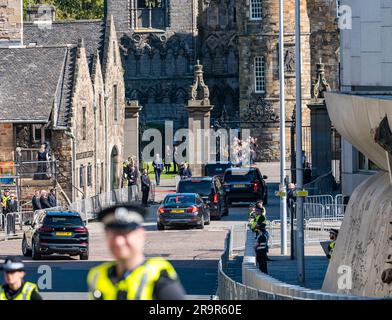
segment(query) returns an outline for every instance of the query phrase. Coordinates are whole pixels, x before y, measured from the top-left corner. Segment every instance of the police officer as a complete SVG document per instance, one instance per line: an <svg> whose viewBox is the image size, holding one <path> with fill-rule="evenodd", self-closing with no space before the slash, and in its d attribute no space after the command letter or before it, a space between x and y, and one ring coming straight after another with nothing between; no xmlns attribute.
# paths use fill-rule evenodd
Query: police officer
<svg viewBox="0 0 392 320"><path fill-rule="evenodd" d="M256 216L256 205L253 203L249 205L248 220L251 225L254 220Z"/></svg>
<svg viewBox="0 0 392 320"><path fill-rule="evenodd" d="M109 248L116 261L102 264L90 270L87 281L89 290L89 298L92 300L180 300L185 299L185 293L183 288L178 279L176 272L171 264L163 258L154 258L146 259L144 255L145 231L142 225L145 216L147 212L145 208L134 205L124 204L119 204L102 210L98 215L98 220L104 223L106 233L106 237Z"/></svg>
<svg viewBox="0 0 392 320"><path fill-rule="evenodd" d="M266 230L266 227L264 223L258 223L256 227L257 233L258 231L258 236L254 247L256 255L256 260L258 264L260 271L266 274L268 274L267 263L268 259L267 255L268 247L268 234Z"/></svg>
<svg viewBox="0 0 392 320"><path fill-rule="evenodd" d="M255 229L258 223L262 223L266 225L267 223L266 215L266 211L263 205L263 201L262 200L258 200L256 204L255 214L255 218L254 218L252 223L251 224L251 230L255 232L256 232L256 229Z"/></svg>
<svg viewBox="0 0 392 320"><path fill-rule="evenodd" d="M3 210L3 214L6 214L7 212L7 204L10 198L10 193L9 189L6 189L4 192L4 193L1 198L1 203Z"/></svg>
<svg viewBox="0 0 392 320"><path fill-rule="evenodd" d="M0 300L42 300L42 298L38 292L38 289L36 285L30 282L25 282L24 280L25 274L24 269L24 265L20 259L16 257L7 257L4 263L1 268L4 272L5 285L4 283L0 289Z"/></svg>
<svg viewBox="0 0 392 320"><path fill-rule="evenodd" d="M339 231L340 230L335 229L331 229L330 232L330 239L331 241L328 246L328 251L327 258L329 259L333 258L332 257L336 242Z"/></svg>

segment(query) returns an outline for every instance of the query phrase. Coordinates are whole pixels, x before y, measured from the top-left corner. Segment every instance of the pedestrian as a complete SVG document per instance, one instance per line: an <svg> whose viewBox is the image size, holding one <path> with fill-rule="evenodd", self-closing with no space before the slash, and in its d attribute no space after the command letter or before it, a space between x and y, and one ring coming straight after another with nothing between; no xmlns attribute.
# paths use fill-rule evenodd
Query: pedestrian
<svg viewBox="0 0 392 320"><path fill-rule="evenodd" d="M117 204L98 213L98 220L104 223L105 229L106 239L109 249L115 260L114 262L106 262L90 270L87 280L88 285L89 297L92 300L181 300L185 299L185 292L172 265L162 257L146 258L144 252L144 247L146 239L146 233L142 225L147 212L146 208L127 204Z"/></svg>
<svg viewBox="0 0 392 320"><path fill-rule="evenodd" d="M192 172L188 163L184 163L186 164L182 164L179 172L181 179L185 179L193 177L192 176Z"/></svg>
<svg viewBox="0 0 392 320"><path fill-rule="evenodd" d="M135 198L136 198L137 190L137 183L139 175L139 174L134 161L131 161L129 164L126 174L127 174L128 189L128 193L129 201L130 201Z"/></svg>
<svg viewBox="0 0 392 320"><path fill-rule="evenodd" d="M310 163L308 162L306 162L304 168L304 170L303 183L306 184L310 183L312 179L312 171L310 167Z"/></svg>
<svg viewBox="0 0 392 320"><path fill-rule="evenodd" d="M48 200L51 207L57 207L57 202L55 189L51 188L53 189L50 189L50 191L48 195Z"/></svg>
<svg viewBox="0 0 392 320"><path fill-rule="evenodd" d="M258 223L256 229L258 233L258 235L255 246L254 247L256 256L256 260L259 268L262 273L268 274L267 262L268 260L267 254L268 250L268 235L266 231L266 226L262 223Z"/></svg>
<svg viewBox="0 0 392 320"><path fill-rule="evenodd" d="M156 154L155 159L154 159L152 164L154 169L155 177L157 186L158 185L160 185L160 177L163 170L163 164L160 158L159 154Z"/></svg>
<svg viewBox="0 0 392 320"><path fill-rule="evenodd" d="M143 172L141 178L142 199L142 205L146 207L148 207L148 201L150 189L151 184L150 179L148 175L147 169L143 169Z"/></svg>
<svg viewBox="0 0 392 320"><path fill-rule="evenodd" d="M173 151L173 166L174 171L172 172L177 173L178 173L179 169L179 164L178 160L179 160L178 145L174 146Z"/></svg>
<svg viewBox="0 0 392 320"><path fill-rule="evenodd" d="M7 257L4 263L1 267L4 273L5 284L0 287L0 300L43 300L39 293L38 288L34 283L24 281L25 273L25 268L23 263L21 259L16 257Z"/></svg>
<svg viewBox="0 0 392 320"><path fill-rule="evenodd" d="M294 183L290 183L288 184L287 193L287 198L286 196L287 206L288 207L290 214L290 218L292 214L293 214L296 201L296 197L295 192L296 187Z"/></svg>
<svg viewBox="0 0 392 320"><path fill-rule="evenodd" d="M6 209L6 221L8 226L7 231L8 229L8 234L12 234L15 235L16 233L16 224L15 215L18 211L18 204L15 195L11 194L7 202Z"/></svg>
<svg viewBox="0 0 392 320"><path fill-rule="evenodd" d="M2 213L5 215L6 215L8 211L7 210L7 205L8 201L10 198L10 191L9 189L5 189L1 198Z"/></svg>
<svg viewBox="0 0 392 320"><path fill-rule="evenodd" d="M333 253L336 243L337 238L338 236L339 230L335 229L331 229L329 234L331 242L329 243L328 248L327 258L330 260L332 257Z"/></svg>
<svg viewBox="0 0 392 320"><path fill-rule="evenodd" d="M38 165L38 169L36 174L34 176L34 180L43 180L47 179L47 163L45 163L49 161L49 153L47 152L47 148L46 144L42 143L40 149L37 154Z"/></svg>
<svg viewBox="0 0 392 320"><path fill-rule="evenodd" d="M172 159L171 157L173 153L170 146L168 144L166 147L166 150L164 162L165 170L165 171L167 175L170 171L170 170L172 163Z"/></svg>
<svg viewBox="0 0 392 320"><path fill-rule="evenodd" d="M40 200L41 195L39 190L35 190L34 196L32 198L32 203L33 211L41 210L42 208L42 206Z"/></svg>
<svg viewBox="0 0 392 320"><path fill-rule="evenodd" d="M43 209L47 209L52 207L51 206L48 199L48 192L46 190L42 190L41 193L40 201L41 205L42 210Z"/></svg>
<svg viewBox="0 0 392 320"><path fill-rule="evenodd" d="M251 230L254 232L256 232L256 226L260 223L261 223L265 225L267 224L266 214L266 210L263 204L263 200L260 200L256 202L254 218L252 223L251 224Z"/></svg>

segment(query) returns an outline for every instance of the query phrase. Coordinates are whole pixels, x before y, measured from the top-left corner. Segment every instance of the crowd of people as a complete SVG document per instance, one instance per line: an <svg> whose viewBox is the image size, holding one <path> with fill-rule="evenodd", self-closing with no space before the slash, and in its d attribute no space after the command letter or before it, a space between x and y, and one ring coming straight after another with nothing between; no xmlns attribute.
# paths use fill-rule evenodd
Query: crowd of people
<svg viewBox="0 0 392 320"><path fill-rule="evenodd" d="M51 189L49 192L46 190L35 190L34 194L32 198L32 205L33 211L52 208L57 206L57 201L55 189Z"/></svg>
<svg viewBox="0 0 392 320"><path fill-rule="evenodd" d="M241 166L244 164L254 164L257 158L257 154L259 146L257 140L257 138L249 136L249 137L243 140L239 139L240 138L235 137L233 142L231 146L232 163L237 166Z"/></svg>

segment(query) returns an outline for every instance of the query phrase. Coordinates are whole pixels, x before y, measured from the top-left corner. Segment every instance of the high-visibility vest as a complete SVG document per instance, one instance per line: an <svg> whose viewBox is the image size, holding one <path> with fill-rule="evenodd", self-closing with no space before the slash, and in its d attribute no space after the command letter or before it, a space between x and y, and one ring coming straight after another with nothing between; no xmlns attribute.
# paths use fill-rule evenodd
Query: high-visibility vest
<svg viewBox="0 0 392 320"><path fill-rule="evenodd" d="M38 289L37 287L34 283L26 282L25 282L21 291L13 300L31 300L31 296L33 291L36 290L38 293ZM8 300L5 293L3 286L0 289L0 300Z"/></svg>
<svg viewBox="0 0 392 320"><path fill-rule="evenodd" d="M263 222L261 223L267 224L268 220L267 220L265 215L266 213L265 208L263 208L263 214L259 214L252 220L250 224L251 226L251 230L254 231L255 231L255 227L257 226L258 222Z"/></svg>
<svg viewBox="0 0 392 320"><path fill-rule="evenodd" d="M7 203L9 199L9 197L7 196L2 196L1 201L2 206L5 207L6 207Z"/></svg>
<svg viewBox="0 0 392 320"><path fill-rule="evenodd" d="M90 270L87 280L89 291L89 300L118 300L118 296L119 292L125 295L127 300L153 300L153 296L154 286L156 282L160 277L162 271L166 271L167 275L173 280L177 280L177 273L171 264L163 258L151 258L133 271L125 278L114 284L109 277L109 270L115 266L115 262L104 263Z"/></svg>
<svg viewBox="0 0 392 320"><path fill-rule="evenodd" d="M337 241L333 241L328 245L329 259L332 258L333 253L336 242Z"/></svg>

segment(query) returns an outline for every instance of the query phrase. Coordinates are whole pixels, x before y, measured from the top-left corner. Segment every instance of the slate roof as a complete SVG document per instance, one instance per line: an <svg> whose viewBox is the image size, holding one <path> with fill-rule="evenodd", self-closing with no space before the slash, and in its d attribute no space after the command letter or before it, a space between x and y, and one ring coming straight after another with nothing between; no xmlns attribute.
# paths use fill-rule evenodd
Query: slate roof
<svg viewBox="0 0 392 320"><path fill-rule="evenodd" d="M55 99L59 106L59 124L66 124L67 117L69 112L72 92L72 83L76 51L76 47L58 46L55 47L6 48L0 50L0 122L9 122L44 123L48 122L53 106Z"/></svg>
<svg viewBox="0 0 392 320"><path fill-rule="evenodd" d="M88 61L91 71L95 50L98 49L100 53L100 61L102 62L103 51L105 36L105 22L102 20L77 20L75 21L69 21L53 22L53 23L50 29L46 28L40 28L35 24L28 22L24 22L24 45L28 46L29 44L33 43L39 46L54 45L65 45L70 44L77 45L79 40L83 38L85 44Z"/></svg>

